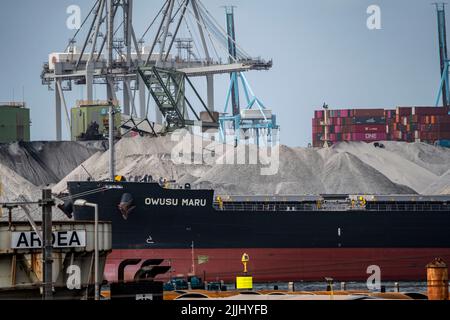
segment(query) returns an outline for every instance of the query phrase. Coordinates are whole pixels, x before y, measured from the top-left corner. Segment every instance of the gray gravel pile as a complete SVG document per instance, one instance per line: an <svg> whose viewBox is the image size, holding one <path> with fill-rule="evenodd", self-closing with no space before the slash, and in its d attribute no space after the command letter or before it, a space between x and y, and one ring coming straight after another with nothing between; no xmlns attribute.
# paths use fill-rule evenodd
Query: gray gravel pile
<svg viewBox="0 0 450 320"><path fill-rule="evenodd" d="M42 188L45 186L51 185L59 181L74 169L87 159L91 158L95 153L100 151L102 153L106 150L106 146L105 142L96 141L98 142L25 142L5 144L0 144L0 202L35 202L41 198ZM37 221L41 219L41 208L35 205L26 206L33 217ZM22 220L26 219L24 211L20 209L14 209L13 214L13 220ZM56 207L53 211L53 218L56 220L63 220L67 218ZM8 219L7 211L3 210L0 220L4 220Z"/></svg>
<svg viewBox="0 0 450 320"><path fill-rule="evenodd" d="M273 175L262 175L262 170L267 167L270 160L263 149L260 165L249 164L248 155L254 150L254 146L242 146L220 150L215 154L214 163L195 164L191 163L177 163L173 161L173 151L176 145L168 136L155 139L138 137L123 139L116 144L116 173L128 177L150 175L156 180L161 177L176 180L181 184L188 183L197 188L212 188L221 194L246 194L250 195L289 194L355 193L378 194L411 194L415 193L432 194L450 193L450 150L419 143L384 142L386 148L375 148L373 144L368 144L361 142L341 143L327 149L295 148L284 146L279 147L279 160L278 171ZM98 152L82 164L96 180L108 178L108 153ZM61 192L65 190L67 180L82 180L88 177L83 167L78 167L53 188L54 192ZM225 164L230 158L235 163L237 158L247 160L242 164ZM183 153L189 159L198 155L198 151L193 154ZM210 151L215 144L208 146Z"/></svg>
<svg viewBox="0 0 450 320"><path fill-rule="evenodd" d="M258 154L255 145L224 148L222 144L201 141L197 136L195 142L200 148L189 150L188 143L178 144L169 136L155 138L140 137L125 138L116 143L116 173L132 179L136 176L150 175L156 180L162 177L182 184L189 183L195 188L213 188L217 194L228 195L242 194L253 195L323 194L327 193L404 194L450 194L450 150L421 143L383 142L385 148L375 148L373 144L359 142L341 143L327 149L295 148L280 145L277 158L262 147L259 157L259 164L249 164L251 156ZM35 201L40 198L42 186L50 184L54 193L65 192L67 180L84 180L91 176L99 181L108 177L109 157L105 142L34 142L0 145L0 180L2 187L0 202L23 200ZM29 209L35 219L39 220L41 216L39 208L30 205ZM275 174L265 175L261 173L275 162L277 170ZM58 210L54 210L54 219L66 219ZM23 211L18 209L14 219L24 219ZM4 211L0 220L7 219ZM193 158L201 163L192 163Z"/></svg>
<svg viewBox="0 0 450 320"><path fill-rule="evenodd" d="M89 158L98 151L106 151L105 142L20 142L8 144L0 144L0 164L7 167L36 186L40 186L57 183L84 161Z"/></svg>
<svg viewBox="0 0 450 320"><path fill-rule="evenodd" d="M364 194L450 194L450 150L421 143L383 142L385 148L375 148L373 144L359 142L341 143L327 149L279 147L278 158L262 148L259 157L259 164L250 164L251 155L258 154L255 146L226 147L216 142L204 142L195 136L195 144L200 147L194 150L189 150L189 141L178 145L171 136L157 138L137 137L123 139L116 143L116 173L132 179L136 176L150 175L156 180L162 177L182 184L189 183L195 188L213 188L217 194L228 195L245 194L250 195L327 194L349 193ZM53 193L65 192L67 180L85 180L90 176L98 180L108 178L109 156L105 142L33 142L0 145L0 180L2 187L0 202L24 200L35 201L41 197L41 187L51 184ZM41 218L40 207L28 206L29 211L37 221ZM276 173L267 175L261 173L272 164L276 164ZM16 210L14 219L21 220L26 219L23 210ZM54 219L66 219L59 209L53 211ZM0 221L8 218L4 211ZM201 163L192 163L193 158Z"/></svg>
<svg viewBox="0 0 450 320"><path fill-rule="evenodd" d="M450 194L450 171L449 169L446 173L441 176L434 182L427 187L423 192L424 194L435 195L435 194L442 195L446 195Z"/></svg>

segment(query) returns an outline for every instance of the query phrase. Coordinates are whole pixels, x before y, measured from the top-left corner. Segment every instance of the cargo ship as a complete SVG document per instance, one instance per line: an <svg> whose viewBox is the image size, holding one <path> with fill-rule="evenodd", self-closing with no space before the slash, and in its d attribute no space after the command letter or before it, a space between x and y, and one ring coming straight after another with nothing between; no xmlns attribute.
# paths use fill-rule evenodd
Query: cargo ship
<svg viewBox="0 0 450 320"><path fill-rule="evenodd" d="M425 265L437 257L450 261L450 196L393 195L385 196L352 195L232 196L222 197L209 190L191 189L189 185L171 188L156 182L128 182L85 181L67 183L72 202L79 197L99 205L99 219L112 222L112 236L113 250L106 263L105 278L109 281L117 281L117 267L123 260L132 258L147 259L161 259L172 268L169 274L161 275L161 279L176 276L198 275L209 281L225 280L233 282L236 276L242 274L241 256L245 253L249 255L248 271L256 282L287 281L317 281L329 276L339 281L366 281L373 270L379 270L382 281L417 281L426 278ZM73 206L74 220L93 220L92 208ZM131 278L139 266L127 268L125 276Z"/></svg>

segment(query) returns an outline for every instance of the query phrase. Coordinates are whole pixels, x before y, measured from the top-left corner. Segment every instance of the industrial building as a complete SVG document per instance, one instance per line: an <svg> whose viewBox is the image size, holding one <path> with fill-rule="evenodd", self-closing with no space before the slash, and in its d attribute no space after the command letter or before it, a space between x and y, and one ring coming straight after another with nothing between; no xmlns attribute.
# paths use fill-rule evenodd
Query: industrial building
<svg viewBox="0 0 450 320"><path fill-rule="evenodd" d="M72 141L95 140L100 140L108 138L109 118L109 103L106 101L77 101L77 106L71 109L71 137ZM118 138L120 134L121 116L120 109L115 102L115 108L114 120L114 126L115 138Z"/></svg>
<svg viewBox="0 0 450 320"><path fill-rule="evenodd" d="M6 143L20 141L30 141L30 110L26 106L25 102L9 102L7 103L0 103L0 143Z"/></svg>

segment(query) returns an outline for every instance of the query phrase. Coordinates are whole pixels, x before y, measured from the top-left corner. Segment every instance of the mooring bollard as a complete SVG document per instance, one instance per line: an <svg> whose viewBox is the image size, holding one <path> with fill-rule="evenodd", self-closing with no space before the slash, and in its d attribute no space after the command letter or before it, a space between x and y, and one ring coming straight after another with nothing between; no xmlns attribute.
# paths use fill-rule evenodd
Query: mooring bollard
<svg viewBox="0 0 450 320"><path fill-rule="evenodd" d="M288 285L288 291L290 292L294 292L295 290L294 282L289 282Z"/></svg>
<svg viewBox="0 0 450 320"><path fill-rule="evenodd" d="M327 283L327 291L331 292L330 293L330 299L333 300L334 298L334 288L333 290L334 279L332 278L326 277L325 279Z"/></svg>
<svg viewBox="0 0 450 320"><path fill-rule="evenodd" d="M449 300L448 281L448 271L446 263L440 258L437 258L426 266L427 270L427 292L429 300Z"/></svg>

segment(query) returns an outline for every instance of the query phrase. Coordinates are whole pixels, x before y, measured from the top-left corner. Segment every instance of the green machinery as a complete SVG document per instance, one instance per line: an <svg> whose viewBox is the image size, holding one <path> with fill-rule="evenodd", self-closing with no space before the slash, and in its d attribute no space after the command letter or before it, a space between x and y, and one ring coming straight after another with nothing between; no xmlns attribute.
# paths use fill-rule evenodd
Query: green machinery
<svg viewBox="0 0 450 320"><path fill-rule="evenodd" d="M195 121L202 121L191 103L187 98L185 94L186 86L190 87L203 108L212 120L210 126L218 128L218 120L208 108L193 85L191 81L185 73L170 69L166 69L155 67L138 68L138 72L144 82L166 122L165 131L170 132L177 129L195 125ZM188 116L188 110L190 110L196 119L191 121Z"/></svg>
<svg viewBox="0 0 450 320"><path fill-rule="evenodd" d="M20 141L30 141L30 110L26 107L25 103L14 103L10 103L0 104L0 143L6 143Z"/></svg>
<svg viewBox="0 0 450 320"><path fill-rule="evenodd" d="M77 106L71 109L71 138L73 141L94 140L102 140L108 138L109 120L109 103L105 101L78 101ZM115 102L114 124L114 131L117 139L120 137L120 132L119 128L121 123L121 116L120 109Z"/></svg>

